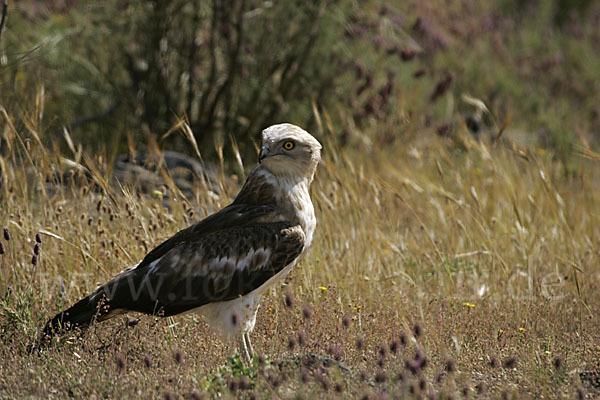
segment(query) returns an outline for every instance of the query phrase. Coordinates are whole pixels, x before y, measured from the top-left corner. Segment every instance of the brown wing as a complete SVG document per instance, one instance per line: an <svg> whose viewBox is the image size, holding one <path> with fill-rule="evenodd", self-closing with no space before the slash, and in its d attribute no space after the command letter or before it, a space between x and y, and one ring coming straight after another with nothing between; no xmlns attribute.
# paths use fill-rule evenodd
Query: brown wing
<svg viewBox="0 0 600 400"><path fill-rule="evenodd" d="M299 256L304 246L305 236L299 225L294 225L287 222L266 222L221 229L197 236L190 236L180 241L151 262L141 265L129 274L124 274L118 283L106 287L114 292L106 294L111 308L143 312L151 314L160 313L166 316L180 313L213 302L230 300L253 291L261 286Z"/></svg>
<svg viewBox="0 0 600 400"><path fill-rule="evenodd" d="M143 260L138 264L137 269L142 269L158 259L176 247L186 243L188 241L217 231L246 226L259 221L264 222L279 219L279 213L277 207L273 205L264 205L260 206L252 205L233 205L233 204L206 218L198 223L178 232L170 238L162 243L147 254Z"/></svg>

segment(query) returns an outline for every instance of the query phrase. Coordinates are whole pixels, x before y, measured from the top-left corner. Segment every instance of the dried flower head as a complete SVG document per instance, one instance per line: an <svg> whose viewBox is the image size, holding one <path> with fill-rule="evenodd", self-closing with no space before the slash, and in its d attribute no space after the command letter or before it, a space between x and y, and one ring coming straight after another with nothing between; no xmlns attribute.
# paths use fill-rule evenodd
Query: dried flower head
<svg viewBox="0 0 600 400"><path fill-rule="evenodd" d="M417 338L421 336L422 334L422 329L420 325L419 324L415 324L413 328L413 332L415 337Z"/></svg>
<svg viewBox="0 0 600 400"><path fill-rule="evenodd" d="M483 393L485 389L485 385L482 383L478 383L475 387L475 389L478 395L484 394Z"/></svg>
<svg viewBox="0 0 600 400"><path fill-rule="evenodd" d="M285 297L284 299L285 305L288 309L289 308L293 307L294 303L294 299L291 293L289 291L285 293Z"/></svg>
<svg viewBox="0 0 600 400"><path fill-rule="evenodd" d="M34 246L34 247L33 251L35 255L39 255L40 251L40 247L39 243L36 243Z"/></svg>
<svg viewBox="0 0 600 400"><path fill-rule="evenodd" d="M399 338L400 342L400 344L404 347L406 346L408 342L407 339L406 334L402 333Z"/></svg>
<svg viewBox="0 0 600 400"><path fill-rule="evenodd" d="M308 320L312 317L312 311L308 306L304 306L302 311L303 315L304 318Z"/></svg>
<svg viewBox="0 0 600 400"><path fill-rule="evenodd" d="M176 398L174 394L168 391L165 391L163 396L164 400L175 400Z"/></svg>
<svg viewBox="0 0 600 400"><path fill-rule="evenodd" d="M203 400L203 396L199 393L195 391L190 394L190 399L193 400Z"/></svg>
<svg viewBox="0 0 600 400"><path fill-rule="evenodd" d="M368 377L368 375L366 371L364 370L363 369L360 373L361 380L363 381L367 381Z"/></svg>
<svg viewBox="0 0 600 400"><path fill-rule="evenodd" d="M120 372L125 368L126 363L124 358L123 355L119 354L116 357L116 363L117 371Z"/></svg>
<svg viewBox="0 0 600 400"><path fill-rule="evenodd" d="M41 244L42 242L42 237L40 233L38 233L40 232L36 233L35 238L36 243L37 243Z"/></svg>
<svg viewBox="0 0 600 400"><path fill-rule="evenodd" d="M304 332L302 330L298 335L298 344L301 346L305 344L306 342L306 336Z"/></svg>
<svg viewBox="0 0 600 400"><path fill-rule="evenodd" d="M356 346L358 350L362 350L363 349L365 344L364 341L364 337L361 335L357 337L356 342Z"/></svg>
<svg viewBox="0 0 600 400"><path fill-rule="evenodd" d="M250 385L250 382L247 376L242 376L239 381L239 387L241 390L245 390L249 389Z"/></svg>
<svg viewBox="0 0 600 400"><path fill-rule="evenodd" d="M450 359L448 361L447 359L445 366L445 370L449 373L453 373L455 370L456 369L454 360Z"/></svg>
<svg viewBox="0 0 600 400"><path fill-rule="evenodd" d="M294 336L290 335L288 338L288 346L289 350L294 350L297 344L296 338Z"/></svg>
<svg viewBox="0 0 600 400"><path fill-rule="evenodd" d="M174 352L174 359L177 364L181 364L183 361L183 355L181 351L178 350Z"/></svg>
<svg viewBox="0 0 600 400"><path fill-rule="evenodd" d="M513 368L516 364L517 361L515 357L509 357L503 361L503 367L506 368Z"/></svg>
<svg viewBox="0 0 600 400"><path fill-rule="evenodd" d="M0 255L4 255L5 253L5 248L3 243L1 241L0 244Z"/></svg>
<svg viewBox="0 0 600 400"><path fill-rule="evenodd" d="M5 227L3 230L4 239L8 242L9 240L10 242L11 237L10 232L9 234L8 228Z"/></svg>
<svg viewBox="0 0 600 400"><path fill-rule="evenodd" d="M347 314L345 315L344 315L342 319L342 323L345 328L348 328L350 325L351 321L351 317Z"/></svg>
<svg viewBox="0 0 600 400"><path fill-rule="evenodd" d="M310 379L310 376L307 369L303 368L302 367L301 374L301 378L302 382L306 384Z"/></svg>
<svg viewBox="0 0 600 400"><path fill-rule="evenodd" d="M396 381L398 382L402 382L405 380L405 376L404 373L400 372L399 372L396 377Z"/></svg>
<svg viewBox="0 0 600 400"><path fill-rule="evenodd" d="M36 265L38 260L37 255L34 254L32 257L31 262L31 264L35 266Z"/></svg>
<svg viewBox="0 0 600 400"><path fill-rule="evenodd" d="M554 368L558 370L559 369L561 369L562 365L562 359L560 357L556 357L555 359L554 357L553 364Z"/></svg>
<svg viewBox="0 0 600 400"><path fill-rule="evenodd" d="M380 346L379 350L379 354L381 357L385 357L387 354L388 349L386 344L384 343L383 342Z"/></svg>
<svg viewBox="0 0 600 400"><path fill-rule="evenodd" d="M230 379L228 383L228 389L233 393L235 393L237 391L238 387L238 381L235 379Z"/></svg>
<svg viewBox="0 0 600 400"><path fill-rule="evenodd" d="M388 378L384 371L379 371L375 376L375 382L379 383L383 383L387 381Z"/></svg>

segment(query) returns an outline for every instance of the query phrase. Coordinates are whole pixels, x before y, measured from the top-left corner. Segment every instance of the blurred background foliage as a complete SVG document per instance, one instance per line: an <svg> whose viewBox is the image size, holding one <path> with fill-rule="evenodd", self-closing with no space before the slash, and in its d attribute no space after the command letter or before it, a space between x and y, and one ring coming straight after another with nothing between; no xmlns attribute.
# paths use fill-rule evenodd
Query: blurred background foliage
<svg viewBox="0 0 600 400"><path fill-rule="evenodd" d="M377 151L393 141L428 135L455 136L463 131L475 136L485 135L510 137L523 146L540 146L554 153L566 166L576 141L597 148L600 135L600 5L592 0L505 0L501 2L482 2L474 0L428 1L323 0L301 1L214 0L208 1L58 0L9 2L8 15L0 43L0 104L24 126L35 121L45 143L55 143L67 150L62 128L67 126L74 141L89 150L102 150L113 155L127 150L127 137L142 146L155 138L163 148L186 151L190 143L180 134L165 135L178 122L186 119L204 156L214 155L214 142L235 140L246 155L252 153L261 128L286 120L315 130L335 132L340 144L366 151ZM481 105L480 100L490 112L482 116ZM31 116L31 104L36 104L36 116Z"/></svg>

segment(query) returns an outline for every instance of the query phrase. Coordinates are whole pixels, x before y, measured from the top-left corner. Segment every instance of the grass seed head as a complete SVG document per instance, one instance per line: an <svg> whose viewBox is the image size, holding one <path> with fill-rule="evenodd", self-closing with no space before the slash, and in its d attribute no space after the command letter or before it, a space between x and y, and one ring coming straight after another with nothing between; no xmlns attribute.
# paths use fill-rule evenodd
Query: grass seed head
<svg viewBox="0 0 600 400"><path fill-rule="evenodd" d="M40 232L36 233L35 238L36 243L41 244L42 242L42 237L40 233L38 233Z"/></svg>
<svg viewBox="0 0 600 400"><path fill-rule="evenodd" d="M40 251L40 244L38 243L37 242L34 246L34 247L33 251L35 256L39 255Z"/></svg>
<svg viewBox="0 0 600 400"><path fill-rule="evenodd" d="M3 230L3 234L4 238L7 242L10 241L11 237L10 232L9 234L8 228L4 227Z"/></svg>
<svg viewBox="0 0 600 400"><path fill-rule="evenodd" d="M35 266L37 263L38 259L37 255L34 254L32 257L31 262L31 264Z"/></svg>

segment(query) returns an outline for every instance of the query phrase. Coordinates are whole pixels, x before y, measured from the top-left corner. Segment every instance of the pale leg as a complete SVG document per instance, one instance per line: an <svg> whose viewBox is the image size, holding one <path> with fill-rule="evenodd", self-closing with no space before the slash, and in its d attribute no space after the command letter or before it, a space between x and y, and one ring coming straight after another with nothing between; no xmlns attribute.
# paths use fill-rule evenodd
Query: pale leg
<svg viewBox="0 0 600 400"><path fill-rule="evenodd" d="M242 334L238 339L238 351L241 357L243 357L244 361L249 364L250 364L251 358L249 354L248 349L246 343L244 334L242 332Z"/></svg>
<svg viewBox="0 0 600 400"><path fill-rule="evenodd" d="M250 335L249 332L245 332L243 335L246 342L247 347L250 353L250 355L253 359L255 353L250 339Z"/></svg>

